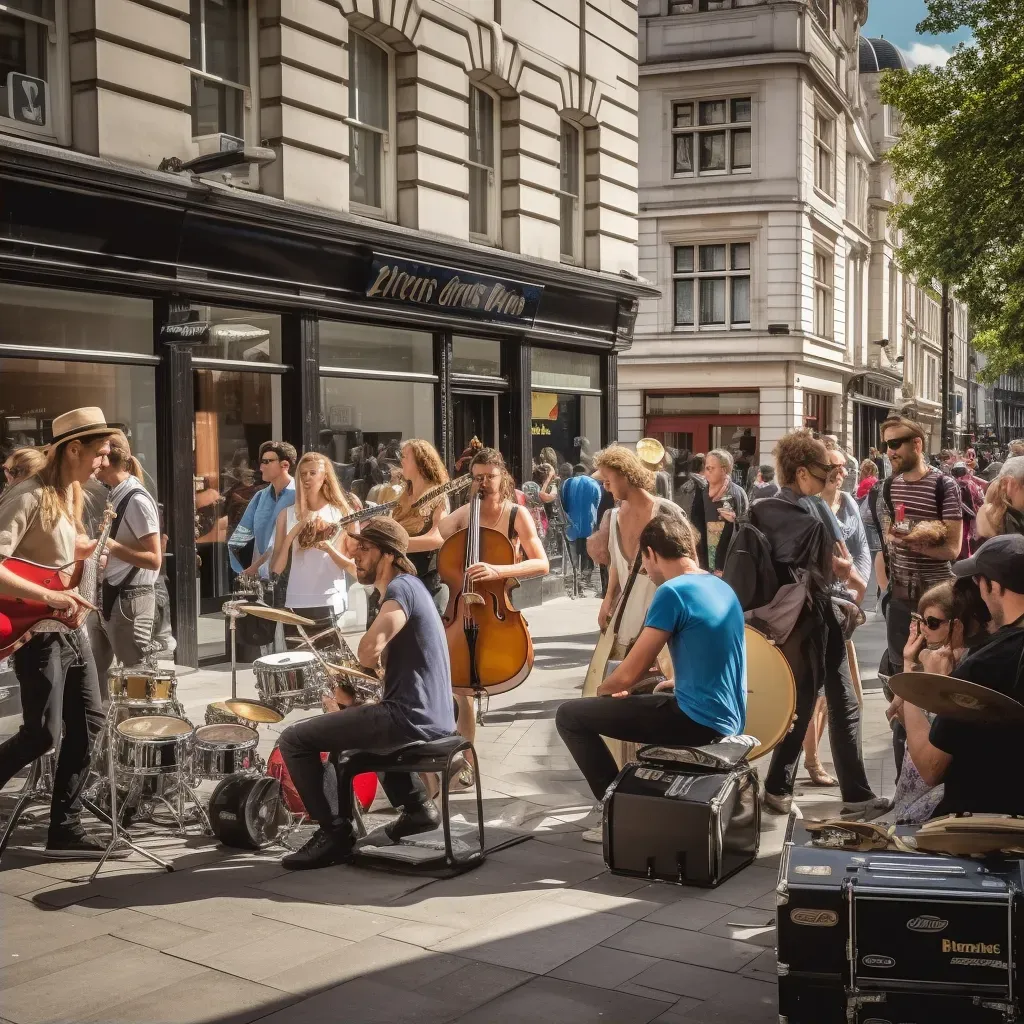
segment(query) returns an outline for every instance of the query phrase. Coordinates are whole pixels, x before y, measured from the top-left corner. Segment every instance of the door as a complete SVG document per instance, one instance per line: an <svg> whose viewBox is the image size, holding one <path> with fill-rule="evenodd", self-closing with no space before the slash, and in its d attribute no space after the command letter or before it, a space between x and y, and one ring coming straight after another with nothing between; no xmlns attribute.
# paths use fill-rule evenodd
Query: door
<svg viewBox="0 0 1024 1024"><path fill-rule="evenodd" d="M453 391L454 449L456 460L468 446L471 440L475 437L486 447L497 448L498 396L494 394L471 392Z"/></svg>

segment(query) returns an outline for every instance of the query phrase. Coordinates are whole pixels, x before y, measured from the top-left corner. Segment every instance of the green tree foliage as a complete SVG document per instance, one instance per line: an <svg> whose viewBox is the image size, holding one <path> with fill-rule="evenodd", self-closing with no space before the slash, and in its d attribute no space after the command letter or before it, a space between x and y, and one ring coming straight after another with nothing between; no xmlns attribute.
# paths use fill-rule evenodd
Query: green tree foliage
<svg viewBox="0 0 1024 1024"><path fill-rule="evenodd" d="M923 280L940 280L955 288L958 296L969 305L978 334L974 343L989 354L988 377L1024 367L1024 0L928 0L929 14L918 30L942 35L966 27L973 33L972 43L959 46L945 68L920 67L887 73L882 83L882 99L902 112L903 134L890 155L897 181L909 200L894 209L895 224L902 230L901 264Z"/></svg>

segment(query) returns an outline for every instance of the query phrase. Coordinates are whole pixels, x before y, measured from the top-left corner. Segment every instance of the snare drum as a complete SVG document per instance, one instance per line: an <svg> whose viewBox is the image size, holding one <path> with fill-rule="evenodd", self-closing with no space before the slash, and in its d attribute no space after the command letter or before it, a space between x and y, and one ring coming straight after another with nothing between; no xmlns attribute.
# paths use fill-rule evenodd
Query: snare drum
<svg viewBox="0 0 1024 1024"><path fill-rule="evenodd" d="M128 774L148 776L179 773L186 767L192 745L193 731L191 725L183 719L157 715L146 715L125 720L117 725L114 737L114 754L117 765Z"/></svg>
<svg viewBox="0 0 1024 1024"><path fill-rule="evenodd" d="M283 715L275 708L261 702L238 699L232 699L209 704L206 710L205 719L207 725L222 724L232 724L243 725L253 729L262 724L276 724L283 720Z"/></svg>
<svg viewBox="0 0 1024 1024"><path fill-rule="evenodd" d="M312 653L296 651L276 653L259 658L253 664L257 690L262 702L278 708L285 712L294 708L309 708L318 706L326 687L326 675L320 663Z"/></svg>
<svg viewBox="0 0 1024 1024"><path fill-rule="evenodd" d="M232 724L211 724L195 728L192 749L192 776L217 781L238 772L258 770L259 765L257 750L259 738L254 729L246 725Z"/></svg>
<svg viewBox="0 0 1024 1024"><path fill-rule="evenodd" d="M111 701L155 701L170 703L176 699L176 679L173 672L135 667L130 669L121 668L111 672L108 678L108 687Z"/></svg>

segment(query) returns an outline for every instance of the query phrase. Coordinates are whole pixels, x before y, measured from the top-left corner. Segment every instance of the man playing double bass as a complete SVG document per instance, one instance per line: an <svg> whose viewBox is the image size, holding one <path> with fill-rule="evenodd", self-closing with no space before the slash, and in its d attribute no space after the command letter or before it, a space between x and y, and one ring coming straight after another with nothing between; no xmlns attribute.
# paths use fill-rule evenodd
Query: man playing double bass
<svg viewBox="0 0 1024 1024"><path fill-rule="evenodd" d="M509 538L518 560L506 565L496 565L481 561L469 566L466 571L466 579L476 582L513 579L520 580L546 575L549 570L549 562L529 511L515 502L513 484L500 452L484 447L472 457L469 468L473 481L473 494L479 493L482 497L480 511L481 527L497 532ZM455 694L459 705L458 728L460 735L473 742L475 738L476 725L471 691L461 690ZM470 506L468 502L440 521L439 527L442 538L447 539L468 527Z"/></svg>

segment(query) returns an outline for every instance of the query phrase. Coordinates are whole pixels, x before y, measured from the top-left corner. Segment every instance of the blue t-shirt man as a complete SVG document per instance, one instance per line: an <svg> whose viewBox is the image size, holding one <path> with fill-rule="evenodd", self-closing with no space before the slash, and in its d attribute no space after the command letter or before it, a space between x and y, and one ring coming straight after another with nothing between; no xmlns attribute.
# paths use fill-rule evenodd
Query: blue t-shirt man
<svg viewBox="0 0 1024 1024"><path fill-rule="evenodd" d="M709 574L686 573L667 580L658 587L646 616L645 625L671 634L668 643L675 674L675 696L680 710L692 720L723 735L742 734L746 716L746 659L743 612L733 589L720 578Z"/></svg>
<svg viewBox="0 0 1024 1024"><path fill-rule="evenodd" d="M602 492L601 486L585 472L577 472L562 485L561 499L568 521L566 532L567 540L587 539L594 531L597 520L597 511L601 500Z"/></svg>

